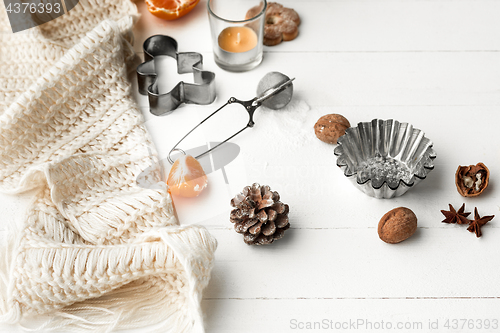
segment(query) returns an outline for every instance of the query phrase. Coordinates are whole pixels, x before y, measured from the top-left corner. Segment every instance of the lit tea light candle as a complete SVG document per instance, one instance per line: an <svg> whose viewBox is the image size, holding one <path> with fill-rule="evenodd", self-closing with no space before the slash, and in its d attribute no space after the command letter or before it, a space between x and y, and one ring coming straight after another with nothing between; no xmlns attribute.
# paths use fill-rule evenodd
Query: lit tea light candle
<svg viewBox="0 0 500 333"><path fill-rule="evenodd" d="M223 29L217 38L217 47L214 49L216 61L224 63L226 65L231 66L233 71L245 70L247 64L254 62L260 63L262 56L262 41L259 42L259 37L253 29L245 26L230 26Z"/></svg>
<svg viewBox="0 0 500 333"><path fill-rule="evenodd" d="M241 26L235 26L226 28L221 32L218 38L218 42L220 47L224 50L230 52L236 53L240 53L247 52L253 49L257 46L258 40L257 34L251 29L247 27Z"/></svg>
<svg viewBox="0 0 500 333"><path fill-rule="evenodd" d="M234 72L241 72L253 69L261 63L263 58L263 45L264 25L266 17L267 0L207 0L207 4L214 56L214 60L217 65L223 69ZM245 8L253 9L245 14Z"/></svg>

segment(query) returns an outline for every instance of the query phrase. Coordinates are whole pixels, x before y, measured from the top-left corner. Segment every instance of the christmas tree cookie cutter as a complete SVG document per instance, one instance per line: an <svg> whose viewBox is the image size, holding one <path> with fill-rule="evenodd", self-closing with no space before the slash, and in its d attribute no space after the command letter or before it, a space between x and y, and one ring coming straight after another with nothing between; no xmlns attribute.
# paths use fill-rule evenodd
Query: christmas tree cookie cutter
<svg viewBox="0 0 500 333"><path fill-rule="evenodd" d="M178 45L176 40L168 36L162 35L155 35L150 37L144 42L143 46L145 61L137 67L137 73L139 93L143 95L148 95L151 113L158 116L170 113L183 103L204 105L212 103L215 99L216 95L215 86L215 73L203 70L203 59L201 53L191 52L178 52ZM192 72L194 77L194 84L181 81L168 93L160 94L158 88L157 72L155 66L154 57L163 55L173 57L177 62L177 70L179 74L189 73Z"/></svg>

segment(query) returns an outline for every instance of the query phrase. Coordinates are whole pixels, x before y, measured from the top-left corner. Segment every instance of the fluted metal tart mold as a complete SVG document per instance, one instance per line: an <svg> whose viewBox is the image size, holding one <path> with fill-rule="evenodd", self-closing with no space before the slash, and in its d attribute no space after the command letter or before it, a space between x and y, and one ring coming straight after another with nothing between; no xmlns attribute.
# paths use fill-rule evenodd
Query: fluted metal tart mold
<svg viewBox="0 0 500 333"><path fill-rule="evenodd" d="M348 128L343 136L338 139L338 145L333 152L337 157L337 164L343 171L345 176L349 179L362 191L368 195L377 198L393 198L402 195L417 184L426 178L429 172L434 169L434 161L436 154L433 149L433 142L425 137L424 132L408 123L401 123L392 119L386 120L374 119L370 122L361 122L355 127Z"/></svg>

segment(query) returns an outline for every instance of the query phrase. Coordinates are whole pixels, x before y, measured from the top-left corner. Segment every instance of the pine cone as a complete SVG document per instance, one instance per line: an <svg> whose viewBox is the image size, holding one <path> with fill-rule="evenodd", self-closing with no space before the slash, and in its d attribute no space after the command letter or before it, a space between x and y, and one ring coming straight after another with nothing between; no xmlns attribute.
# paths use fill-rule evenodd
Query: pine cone
<svg viewBox="0 0 500 333"><path fill-rule="evenodd" d="M282 238L286 229L290 228L288 216L289 210L289 205L281 203L279 193L271 191L270 186L262 186L256 183L251 186L245 187L242 192L236 195L231 201L231 206L236 208L231 211L230 220L234 225L236 232L244 234L244 242L250 245L263 245L270 244L276 240Z"/></svg>

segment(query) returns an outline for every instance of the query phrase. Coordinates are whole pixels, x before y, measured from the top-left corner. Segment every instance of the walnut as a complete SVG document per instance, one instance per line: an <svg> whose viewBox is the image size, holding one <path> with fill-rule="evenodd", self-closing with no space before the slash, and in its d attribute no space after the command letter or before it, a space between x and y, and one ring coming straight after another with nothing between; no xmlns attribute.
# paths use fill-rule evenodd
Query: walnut
<svg viewBox="0 0 500 333"><path fill-rule="evenodd" d="M350 123L346 118L341 115L337 114L327 114L329 115L322 116L316 123L314 127L315 133L318 138L319 139L324 142L332 144L337 144L338 138L345 134L346 129L350 127Z"/></svg>
<svg viewBox="0 0 500 333"><path fill-rule="evenodd" d="M488 185L489 179L489 170L483 163L479 163L475 165L465 166L459 166L456 172L455 177L455 181L457 189L460 194L465 197L472 197L480 195L484 191Z"/></svg>
<svg viewBox="0 0 500 333"><path fill-rule="evenodd" d="M401 242L407 239L414 234L417 228L417 218L413 211L405 207L399 207L387 212L381 219L378 226L378 232L380 239L387 243L393 244Z"/></svg>

